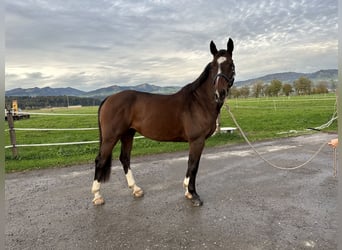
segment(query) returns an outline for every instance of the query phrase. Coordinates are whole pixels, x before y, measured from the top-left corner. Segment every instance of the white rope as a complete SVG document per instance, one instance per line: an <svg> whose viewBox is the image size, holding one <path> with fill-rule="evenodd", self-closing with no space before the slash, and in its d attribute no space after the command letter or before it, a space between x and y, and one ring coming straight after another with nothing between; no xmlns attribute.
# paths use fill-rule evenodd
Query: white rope
<svg viewBox="0 0 342 250"><path fill-rule="evenodd" d="M330 127L333 122L338 119L337 113L337 97L334 106L334 111L330 120L326 123L316 127L312 128L307 128L309 129L299 131L295 130L291 130L283 132L276 133L278 134L282 134L295 133L304 132L308 131L315 130L319 131L324 129Z"/></svg>
<svg viewBox="0 0 342 250"><path fill-rule="evenodd" d="M259 157L265 162L271 166L278 169L283 170L293 170L298 169L308 164L311 160L315 158L327 144L325 141L316 152L305 162L304 163L297 166L291 167L281 167L274 164L269 161L262 156L255 148L251 143L239 125L233 114L230 110L229 106L227 105L225 105L227 110L230 115L236 126L239 130L241 134L248 144Z"/></svg>
<svg viewBox="0 0 342 250"><path fill-rule="evenodd" d="M318 127L316 127L313 129L320 130L324 129L330 126L334 121L338 119L337 112L338 111L336 111L331 119L326 123Z"/></svg>
<svg viewBox="0 0 342 250"><path fill-rule="evenodd" d="M5 146L5 148L11 148L15 146L16 147L33 147L46 146L50 146L67 145L77 145L84 144L99 143L99 141L86 141L82 142L72 142L58 143L54 143L38 144L23 144L15 145Z"/></svg>

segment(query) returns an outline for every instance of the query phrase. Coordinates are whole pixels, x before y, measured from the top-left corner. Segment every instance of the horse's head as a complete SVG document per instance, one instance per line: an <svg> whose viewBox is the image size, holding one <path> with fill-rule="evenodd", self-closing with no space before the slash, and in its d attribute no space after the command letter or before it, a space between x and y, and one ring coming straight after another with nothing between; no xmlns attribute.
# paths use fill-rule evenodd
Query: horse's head
<svg viewBox="0 0 342 250"><path fill-rule="evenodd" d="M232 54L234 46L233 42L230 37L227 44L227 50L217 50L215 43L212 40L210 44L210 49L213 56L213 60L211 64L212 68L213 82L215 89L215 98L217 103L223 103L225 99L229 92L229 89L233 86L235 73L235 67L234 63L232 59Z"/></svg>

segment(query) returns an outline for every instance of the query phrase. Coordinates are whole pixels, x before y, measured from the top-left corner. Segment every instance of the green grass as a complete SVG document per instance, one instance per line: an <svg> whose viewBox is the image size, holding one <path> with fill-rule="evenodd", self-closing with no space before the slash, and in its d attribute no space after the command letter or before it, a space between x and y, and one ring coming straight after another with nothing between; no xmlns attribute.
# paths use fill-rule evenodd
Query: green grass
<svg viewBox="0 0 342 250"><path fill-rule="evenodd" d="M329 121L335 109L335 102L336 100L334 95L324 96L314 95L316 96L292 97L288 98L282 97L271 99L264 98L240 100L229 100L229 104L232 111L239 123L241 127L245 130L252 141L261 139L276 138L282 135L278 133L292 130L303 131L310 128L319 126ZM223 119L228 125L233 125L233 123L229 121L227 113L223 111ZM332 126L324 131L337 131L337 122L334 122Z"/></svg>
<svg viewBox="0 0 342 250"><path fill-rule="evenodd" d="M247 99L227 100L230 108L240 125L251 141L263 140L310 133L306 131L307 128L319 126L327 122L331 117L335 109L335 95L314 96L283 97L273 98L251 98ZM52 167L61 167L85 163L92 163L98 152L98 143L93 144L60 146L28 147L18 147L19 156L14 159L10 149L5 149L6 172L19 171ZM91 114L86 116L45 116L32 114L30 119L15 121L15 128L97 128L97 107L84 107L80 109L57 109L36 111L57 114ZM98 140L98 130L89 131L16 131L17 144L34 144L64 142L89 141ZM143 138L145 139L135 139L132 154L134 156L188 150L188 143L178 143L158 142ZM206 143L206 147L244 142L238 131L231 134L218 134L208 139ZM221 113L221 126L236 126L223 106ZM323 131L337 132L337 121ZM117 145L114 150L114 158L118 157L120 145ZM10 145L8 130L5 134L5 145ZM280 133L290 131L295 130L299 133ZM6 122L5 127L9 127Z"/></svg>

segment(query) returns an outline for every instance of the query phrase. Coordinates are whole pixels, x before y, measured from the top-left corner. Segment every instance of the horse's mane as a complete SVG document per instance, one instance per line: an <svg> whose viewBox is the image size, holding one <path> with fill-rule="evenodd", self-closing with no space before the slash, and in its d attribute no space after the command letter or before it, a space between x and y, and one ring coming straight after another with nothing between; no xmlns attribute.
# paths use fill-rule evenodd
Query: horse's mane
<svg viewBox="0 0 342 250"><path fill-rule="evenodd" d="M194 91L202 85L206 80L208 78L211 67L211 63L208 63L204 70L198 78L193 82L183 87L180 91L192 92Z"/></svg>

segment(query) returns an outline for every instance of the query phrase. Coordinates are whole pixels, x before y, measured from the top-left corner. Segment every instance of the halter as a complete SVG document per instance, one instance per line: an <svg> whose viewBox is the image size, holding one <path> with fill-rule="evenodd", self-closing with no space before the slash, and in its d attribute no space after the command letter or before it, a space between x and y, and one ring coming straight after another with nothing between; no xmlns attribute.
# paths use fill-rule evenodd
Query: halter
<svg viewBox="0 0 342 250"><path fill-rule="evenodd" d="M225 91L225 97L226 97L228 93L228 89L232 87L233 83L232 79L234 78L232 77L229 79L226 75L222 73L218 73L218 75L217 73L213 80L213 85L215 85L216 80L219 76L220 77L224 78L227 83L228 83L228 87L227 90L223 90ZM220 95L218 91L218 89L216 89L215 92L215 102L217 103L221 103L222 101L220 99Z"/></svg>
<svg viewBox="0 0 342 250"><path fill-rule="evenodd" d="M230 80L225 74L221 73L218 73L215 77L213 81L214 85L215 83L215 82L218 77L222 77L227 81L229 89L231 86L232 88L233 83L231 83L232 77Z"/></svg>

